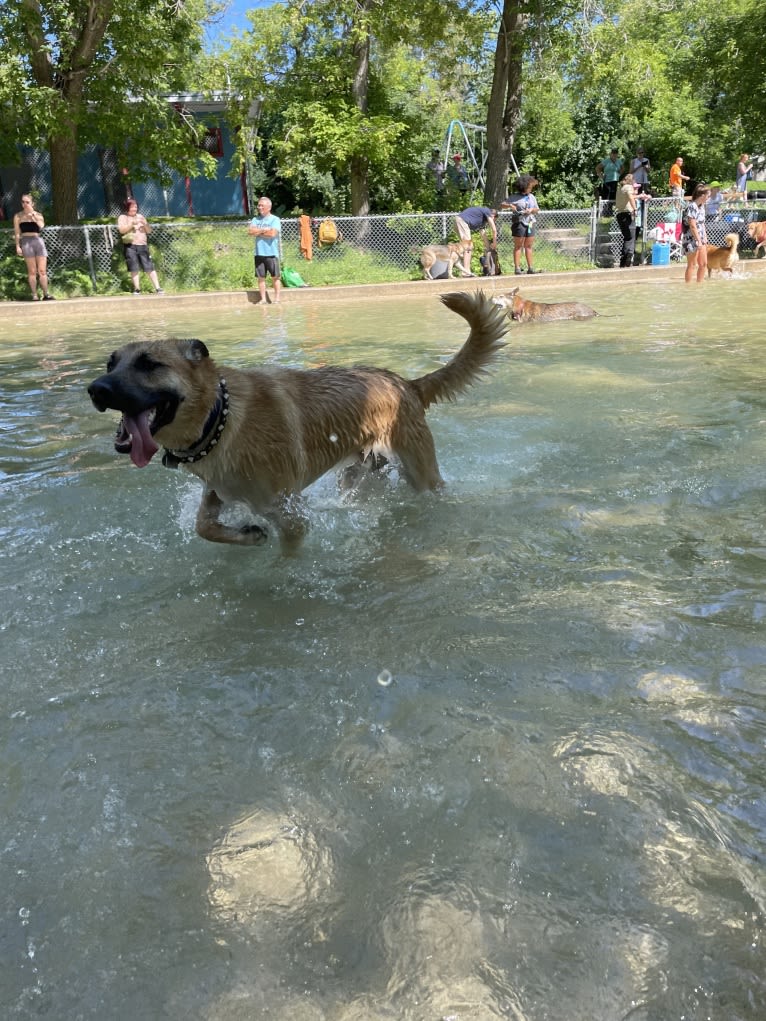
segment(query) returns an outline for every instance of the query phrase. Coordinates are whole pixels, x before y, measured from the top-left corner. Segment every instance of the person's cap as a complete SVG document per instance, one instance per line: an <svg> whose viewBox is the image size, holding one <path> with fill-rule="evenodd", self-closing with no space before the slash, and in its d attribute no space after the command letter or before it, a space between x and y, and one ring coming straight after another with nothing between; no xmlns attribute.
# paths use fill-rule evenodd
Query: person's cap
<svg viewBox="0 0 766 1021"><path fill-rule="evenodd" d="M722 187L722 186L721 182L717 181L712 181L714 182L710 182L709 188L718 188Z"/></svg>
<svg viewBox="0 0 766 1021"><path fill-rule="evenodd" d="M462 155L459 153L455 153L452 158L457 161L462 160Z"/></svg>

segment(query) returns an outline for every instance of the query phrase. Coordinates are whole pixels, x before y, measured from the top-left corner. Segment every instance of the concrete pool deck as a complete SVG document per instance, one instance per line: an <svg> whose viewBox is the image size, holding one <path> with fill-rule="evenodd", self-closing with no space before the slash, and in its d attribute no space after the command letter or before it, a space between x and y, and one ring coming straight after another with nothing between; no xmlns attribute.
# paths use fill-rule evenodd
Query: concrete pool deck
<svg viewBox="0 0 766 1021"><path fill-rule="evenodd" d="M282 288L282 305L286 307L311 303L355 300L395 295L405 297L427 294L437 295L448 290L484 289L488 294L503 293L517 286L523 288L525 294L560 289L575 291L581 287L596 284L606 287L622 287L625 283L651 285L684 283L684 264L677 263L667 266L644 266L627 269L545 272L532 276L477 277L430 281L423 280L357 285L296 288ZM29 322L31 317L49 321L63 315L104 314L125 315L129 310L152 303L183 310L258 307L258 289L232 291L152 294L147 293L137 297L128 293L116 295L62 298L52 302L10 301L0 303L0 322ZM741 260L738 267L739 272L759 276L766 275L766 258ZM708 283L716 284L715 276Z"/></svg>

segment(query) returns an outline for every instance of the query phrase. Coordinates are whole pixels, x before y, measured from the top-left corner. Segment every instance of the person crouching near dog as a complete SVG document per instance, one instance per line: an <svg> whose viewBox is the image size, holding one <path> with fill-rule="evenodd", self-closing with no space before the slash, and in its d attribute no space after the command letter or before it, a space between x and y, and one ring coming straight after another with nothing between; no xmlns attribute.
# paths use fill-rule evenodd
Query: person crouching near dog
<svg viewBox="0 0 766 1021"><path fill-rule="evenodd" d="M140 295L140 269L147 273L157 295L164 293L148 249L148 234L152 229L143 215L139 213L136 199L130 198L123 203L123 213L118 217L117 228L121 236L126 264L131 278L134 295Z"/></svg>
<svg viewBox="0 0 766 1021"><path fill-rule="evenodd" d="M515 190L502 204L502 208L511 209L513 213L511 227L514 246L513 254L515 275L521 275L525 272L521 267L521 254L524 253L528 274L542 272L533 268L533 249L535 230L536 214L540 210L532 192L539 182L531 174L523 174L516 181L514 186Z"/></svg>
<svg viewBox="0 0 766 1021"><path fill-rule="evenodd" d="M699 183L695 188L691 200L684 209L682 219L682 235L681 239L682 249L687 258L687 265L685 273L685 282L691 282L695 275L695 269L697 282L703 281L707 267L707 252L706 217L705 206L711 190L705 185Z"/></svg>
<svg viewBox="0 0 766 1021"><path fill-rule="evenodd" d="M38 301L38 283L43 292L43 300L53 300L53 296L48 293L47 260L47 252L41 233L44 226L44 217L34 209L34 203L31 195L25 194L21 196L22 210L13 216L13 228L17 254L25 259L28 281L33 301Z"/></svg>
<svg viewBox="0 0 766 1021"><path fill-rule="evenodd" d="M274 290L274 303L280 303L281 284L279 259L280 255L281 219L271 214L272 202L268 197L262 196L257 203L258 215L252 219L247 232L255 238L255 272L257 279L261 305L267 302L266 286L266 274L271 277Z"/></svg>
<svg viewBox="0 0 766 1021"><path fill-rule="evenodd" d="M488 230L491 238L489 243L492 248L496 248L497 242L497 231L496 222L497 210L486 207L475 206L464 209L455 218L455 224L459 239L466 244L463 256L463 267L466 274L470 274L471 257L473 248L472 233L480 231L486 245Z"/></svg>

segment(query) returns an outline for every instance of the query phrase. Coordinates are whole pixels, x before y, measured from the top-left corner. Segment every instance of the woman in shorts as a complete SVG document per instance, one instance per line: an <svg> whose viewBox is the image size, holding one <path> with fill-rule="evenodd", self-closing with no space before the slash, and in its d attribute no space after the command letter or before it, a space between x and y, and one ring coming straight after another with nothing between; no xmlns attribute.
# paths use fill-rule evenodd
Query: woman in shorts
<svg viewBox="0 0 766 1021"><path fill-rule="evenodd" d="M41 233L44 226L44 217L34 209L34 203L31 195L25 194L21 196L22 210L14 215L13 226L16 245L16 253L25 259L28 279L33 301L39 300L38 287L43 291L43 300L53 300L53 296L48 293L47 252Z"/></svg>
<svg viewBox="0 0 766 1021"><path fill-rule="evenodd" d="M704 279L707 266L707 245L705 204L710 194L710 190L708 186L699 183L695 188L691 200L684 209L682 217L682 235L681 239L682 249L687 259L687 265L685 273L685 279L687 283L692 281L696 274L696 279L698 283Z"/></svg>
<svg viewBox="0 0 766 1021"><path fill-rule="evenodd" d="M539 182L531 175L523 173L515 183L515 193L507 198L502 204L502 208L506 209L510 208L513 212L511 229L514 246L513 256L515 274L520 275L525 272L521 267L521 254L524 253L528 274L538 273L533 267L533 253L535 214L540 211L532 192Z"/></svg>
<svg viewBox="0 0 766 1021"><path fill-rule="evenodd" d="M142 268L149 278L157 294L164 293L159 283L158 277L148 249L148 234L152 229L143 215L139 213L137 202L130 197L123 205L124 212L118 217L117 227L121 237L125 259L131 277L134 295L140 294L140 271Z"/></svg>

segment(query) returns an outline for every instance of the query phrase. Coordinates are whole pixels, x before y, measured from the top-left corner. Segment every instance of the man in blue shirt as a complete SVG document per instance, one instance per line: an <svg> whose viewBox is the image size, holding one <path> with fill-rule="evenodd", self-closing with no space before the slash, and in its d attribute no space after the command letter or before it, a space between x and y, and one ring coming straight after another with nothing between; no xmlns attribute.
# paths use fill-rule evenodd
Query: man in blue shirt
<svg viewBox="0 0 766 1021"><path fill-rule="evenodd" d="M486 229L491 235L490 247L496 248L497 240L496 215L497 211L488 207L468 207L455 217L455 224L458 236L465 245L465 251L463 257L463 265L466 272L470 273L471 254L473 246L472 241L472 232L481 232L486 244Z"/></svg>
<svg viewBox="0 0 766 1021"><path fill-rule="evenodd" d="M258 215L252 219L247 232L255 238L255 272L257 279L261 304L266 302L266 275L270 275L274 288L274 303L279 303L281 287L280 271L280 256L281 222L279 218L271 214L272 203L268 197L261 197L257 202Z"/></svg>
<svg viewBox="0 0 766 1021"><path fill-rule="evenodd" d="M616 148L612 148L608 156L600 161L596 167L596 172L602 183L600 190L600 195L603 200L614 201L616 197L619 178L622 173L623 161Z"/></svg>

